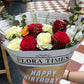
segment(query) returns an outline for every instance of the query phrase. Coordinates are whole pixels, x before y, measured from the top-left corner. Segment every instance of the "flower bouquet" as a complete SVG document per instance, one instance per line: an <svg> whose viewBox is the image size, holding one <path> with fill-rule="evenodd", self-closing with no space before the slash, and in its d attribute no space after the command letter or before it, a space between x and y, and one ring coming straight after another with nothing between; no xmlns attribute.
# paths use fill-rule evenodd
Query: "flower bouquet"
<svg viewBox="0 0 84 84"><path fill-rule="evenodd" d="M2 24L0 27L2 28L2 32L5 36L6 37L5 41L2 42L3 45L6 49L23 77L25 81L29 84L58 84L59 80L60 80L69 61L74 51L77 46L79 41L83 38L83 27L84 21L82 24L81 21L81 16L78 15L81 13L77 13L80 11L76 11L76 13L71 15L72 14L64 14L54 13L50 12L50 13L42 11L35 11L37 12L31 11L33 12L28 12L23 15L21 19L20 15L16 16L16 19L18 20L13 20L13 23L19 23L19 21L21 21L20 26L12 26L6 21L4 21L0 22Z"/></svg>

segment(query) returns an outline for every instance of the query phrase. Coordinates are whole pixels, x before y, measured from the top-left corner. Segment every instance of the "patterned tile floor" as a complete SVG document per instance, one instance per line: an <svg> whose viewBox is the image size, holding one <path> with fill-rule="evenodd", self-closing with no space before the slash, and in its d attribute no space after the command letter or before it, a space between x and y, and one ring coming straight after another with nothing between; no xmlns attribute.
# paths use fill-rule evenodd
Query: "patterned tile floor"
<svg viewBox="0 0 84 84"><path fill-rule="evenodd" d="M83 39L78 46L74 52L70 61L68 64L68 65L65 71L69 71L67 70L74 71L84 71L84 39ZM78 84L80 83L76 83L68 81L61 79L60 84ZM24 80L23 78L23 84L26 84Z"/></svg>
<svg viewBox="0 0 84 84"><path fill-rule="evenodd" d="M42 11L46 11L55 12L62 13L66 13L70 12L66 10L68 3L69 0L54 0L50 1L43 1L33 2L29 2L25 5L27 6L26 9L27 7L26 11L29 11L29 5L30 5L32 9ZM81 6L83 9L83 13L84 15L84 0L79 0L83 2L83 4Z"/></svg>

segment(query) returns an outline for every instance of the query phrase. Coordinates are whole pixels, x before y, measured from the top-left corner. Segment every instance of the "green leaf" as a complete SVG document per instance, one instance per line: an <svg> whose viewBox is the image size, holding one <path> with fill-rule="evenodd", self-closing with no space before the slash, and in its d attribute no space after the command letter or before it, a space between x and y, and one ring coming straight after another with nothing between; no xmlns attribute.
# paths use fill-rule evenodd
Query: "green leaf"
<svg viewBox="0 0 84 84"><path fill-rule="evenodd" d="M22 15L22 19L25 19L26 17L26 15Z"/></svg>
<svg viewBox="0 0 84 84"><path fill-rule="evenodd" d="M15 33L12 37L13 39L17 37L16 36Z"/></svg>
<svg viewBox="0 0 84 84"><path fill-rule="evenodd" d="M8 18L12 20L13 20L13 16L9 15Z"/></svg>
<svg viewBox="0 0 84 84"><path fill-rule="evenodd" d="M22 22L21 26L24 27L26 24L25 20L26 22L26 17L28 17L24 14L25 15L20 14L21 18L22 16L21 24Z"/></svg>
<svg viewBox="0 0 84 84"><path fill-rule="evenodd" d="M70 12L73 14L69 17L69 21L70 25L75 24L75 23L78 19L78 17L82 12L82 8L80 6L81 2L77 3L76 4L75 2L74 7L73 9L70 9Z"/></svg>
<svg viewBox="0 0 84 84"><path fill-rule="evenodd" d="M19 13L20 16L22 16L22 13Z"/></svg>
<svg viewBox="0 0 84 84"><path fill-rule="evenodd" d="M13 20L8 19L9 22L12 23L13 23Z"/></svg>
<svg viewBox="0 0 84 84"><path fill-rule="evenodd" d="M4 10L3 15L7 20L8 18L9 23L11 23L16 26L20 24L18 20L15 20L15 15L13 15L13 16L7 13L7 11L5 11ZM22 17L25 18L25 16Z"/></svg>
<svg viewBox="0 0 84 84"><path fill-rule="evenodd" d="M82 30L83 35L84 34L84 30Z"/></svg>
<svg viewBox="0 0 84 84"><path fill-rule="evenodd" d="M84 21L81 23L84 24Z"/></svg>
<svg viewBox="0 0 84 84"><path fill-rule="evenodd" d="M14 20L13 22L15 26L19 25L20 24L18 20Z"/></svg>
<svg viewBox="0 0 84 84"><path fill-rule="evenodd" d="M82 4L82 2L79 2L79 4Z"/></svg>
<svg viewBox="0 0 84 84"><path fill-rule="evenodd" d="M64 46L68 48L74 46L74 42L71 42L65 45L67 46Z"/></svg>
<svg viewBox="0 0 84 84"><path fill-rule="evenodd" d="M77 7L79 7L79 5L77 3L73 4Z"/></svg>
<svg viewBox="0 0 84 84"><path fill-rule="evenodd" d="M23 19L22 21L21 19L21 23L25 22L25 19Z"/></svg>
<svg viewBox="0 0 84 84"><path fill-rule="evenodd" d="M24 27L26 26L26 23L25 23L20 26Z"/></svg>
<svg viewBox="0 0 84 84"><path fill-rule="evenodd" d="M74 17L74 15L73 15L68 18L72 21Z"/></svg>
<svg viewBox="0 0 84 84"><path fill-rule="evenodd" d="M53 22L49 22L50 25L53 25Z"/></svg>
<svg viewBox="0 0 84 84"><path fill-rule="evenodd" d="M76 7L74 8L76 11L80 11L81 9L81 7Z"/></svg>
<svg viewBox="0 0 84 84"><path fill-rule="evenodd" d="M20 26L24 27L26 24L25 20L27 19L22 19L21 21L22 25Z"/></svg>
<svg viewBox="0 0 84 84"><path fill-rule="evenodd" d="M68 20L64 19L63 21L68 24L70 24Z"/></svg>
<svg viewBox="0 0 84 84"><path fill-rule="evenodd" d="M74 11L71 7L70 9L70 12L73 13L74 13Z"/></svg>

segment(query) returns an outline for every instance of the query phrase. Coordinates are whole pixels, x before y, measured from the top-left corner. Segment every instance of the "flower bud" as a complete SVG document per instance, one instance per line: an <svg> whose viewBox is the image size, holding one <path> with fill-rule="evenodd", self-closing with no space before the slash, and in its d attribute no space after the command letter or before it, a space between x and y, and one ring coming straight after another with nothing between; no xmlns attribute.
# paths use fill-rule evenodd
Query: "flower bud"
<svg viewBox="0 0 84 84"><path fill-rule="evenodd" d="M84 21L81 23L84 24Z"/></svg>
<svg viewBox="0 0 84 84"><path fill-rule="evenodd" d="M77 30L77 32L81 31L81 29L82 29L84 25L84 20L81 25Z"/></svg>
<svg viewBox="0 0 84 84"><path fill-rule="evenodd" d="M78 15L75 15L73 19L74 23L78 18Z"/></svg>
<svg viewBox="0 0 84 84"><path fill-rule="evenodd" d="M83 35L81 31L77 33L74 39L74 40L79 41L83 38Z"/></svg>

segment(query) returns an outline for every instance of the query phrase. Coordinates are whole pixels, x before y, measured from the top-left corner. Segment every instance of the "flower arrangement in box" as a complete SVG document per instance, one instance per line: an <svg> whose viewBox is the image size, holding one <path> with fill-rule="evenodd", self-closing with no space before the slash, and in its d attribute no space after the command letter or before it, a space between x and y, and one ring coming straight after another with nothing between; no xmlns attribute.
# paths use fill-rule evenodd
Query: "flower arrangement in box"
<svg viewBox="0 0 84 84"><path fill-rule="evenodd" d="M66 17L63 21L61 20L56 19L52 24L48 24L49 16L49 12L47 15L45 21L45 23L41 24L43 23L38 22L38 17L37 17L35 12L31 10L31 12L30 13L33 19L33 23L27 25L25 21L26 21L26 15L20 15L22 18L20 26L16 26L20 23L19 22L17 19L16 21L14 15L13 17L5 13L5 15L11 23L15 23L13 24L15 25L5 31L5 35L7 40L9 40L8 46L7 44L6 47L8 48L6 48L10 55L13 60L16 64L23 77L26 81L29 84L58 84L58 82L61 78L66 67L66 66L70 59L72 54L74 51L77 45L76 45L83 37L83 32L84 34L83 28L84 22L80 23L78 28L75 28L75 24L78 19L78 18L81 13L82 12L80 6L79 8L80 1L79 4L75 4L75 8L70 10L72 14L69 18L69 21L66 20ZM59 16L60 18L60 13ZM27 18L28 19L31 17ZM54 14L53 15L54 17Z"/></svg>
<svg viewBox="0 0 84 84"><path fill-rule="evenodd" d="M65 18L64 21L64 22L60 20L57 20L52 23L52 25L48 24L47 23L49 15L49 13L47 16L45 20L45 23L43 24L42 25L39 21L38 23L37 17L34 11L32 10L31 14L33 18L33 23L28 25L27 26L25 22L26 18L26 15L23 15L22 18L22 22L21 20L22 25L21 26L14 26L9 29L6 32L5 30L5 35L8 40L10 40L10 42L8 46L9 49L18 50L28 51L33 50L52 50L61 49L73 46L74 45L78 42L83 38L83 34L82 30L84 22L81 25L77 30L75 27L75 23L78 19L78 18L82 11L81 11L82 9L78 6L80 5L76 4L75 5L74 9L71 9L71 11L72 15L69 17L69 21L68 22ZM16 23L16 25L20 24L19 23L19 21L15 20L14 19L12 23ZM8 20L10 21L12 17ZM78 3L81 4L81 2Z"/></svg>

